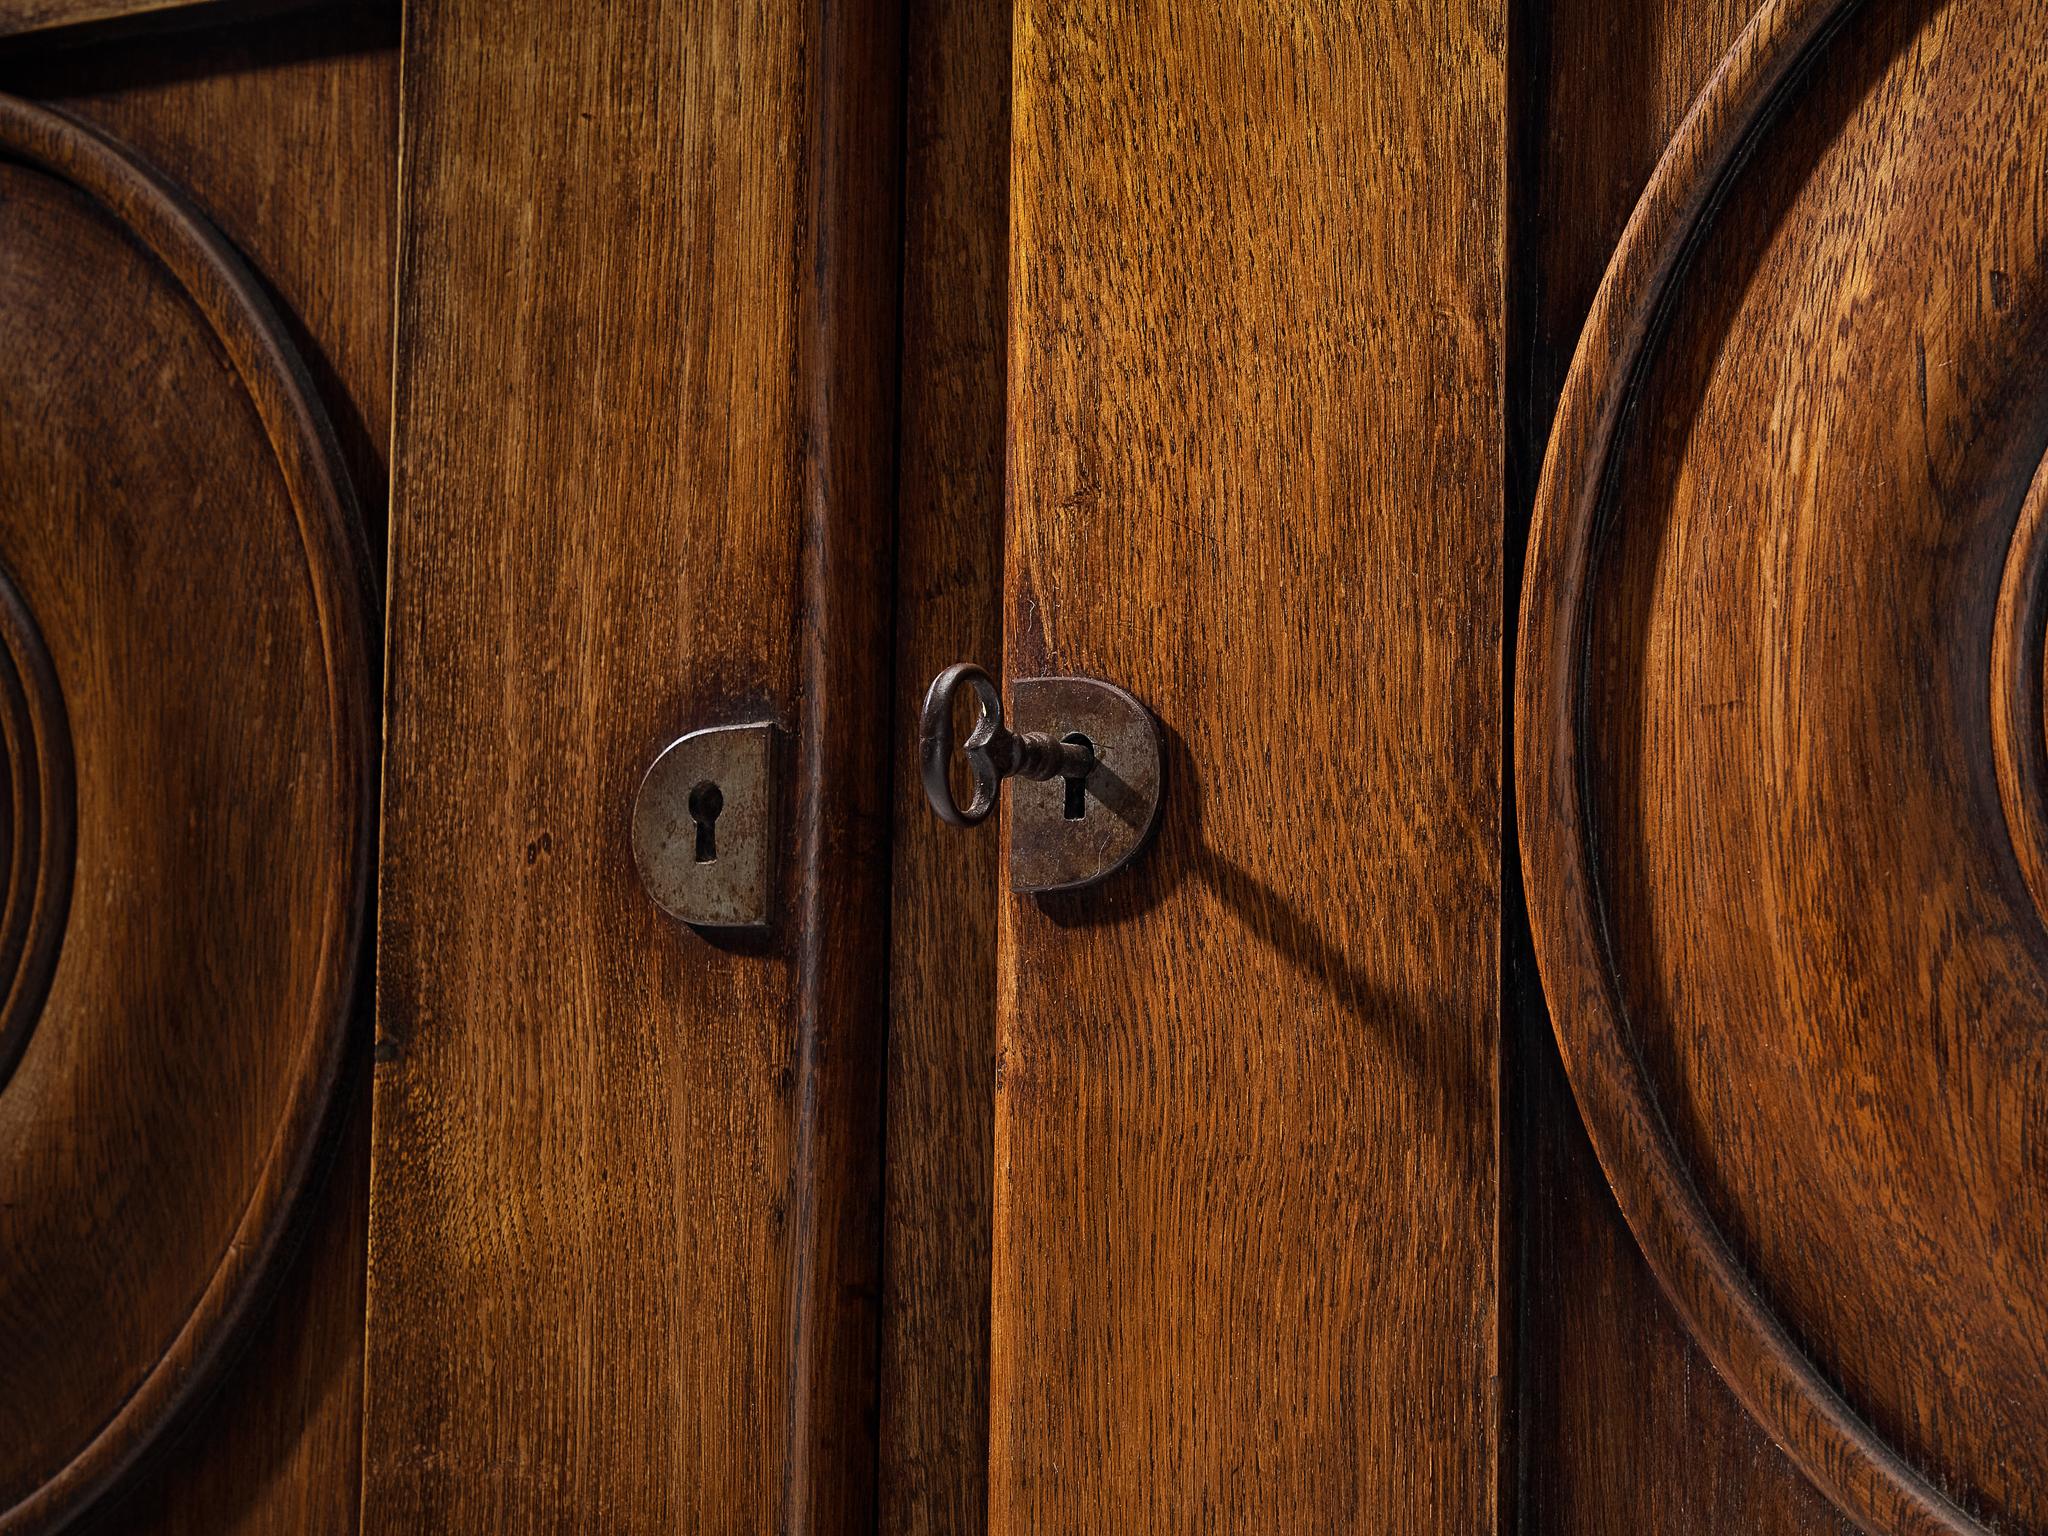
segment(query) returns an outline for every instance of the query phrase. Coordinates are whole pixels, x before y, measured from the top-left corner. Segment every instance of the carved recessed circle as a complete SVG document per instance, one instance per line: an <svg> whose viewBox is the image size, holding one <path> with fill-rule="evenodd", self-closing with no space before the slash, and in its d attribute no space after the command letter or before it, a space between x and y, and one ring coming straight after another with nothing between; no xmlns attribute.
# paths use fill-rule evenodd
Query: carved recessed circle
<svg viewBox="0 0 2048 1536"><path fill-rule="evenodd" d="M2039 919L2042 677L2038 467L2048 446L2048 247L2048 62L2039 0L1770 0L1714 76L1648 186L1599 292L1561 401L1541 484L1522 604L1516 736L1519 829L1533 935L1560 1048L1591 1137L1638 1243L1689 1329L1755 1417L1839 1506L1872 1532L2048 1531L2048 932Z"/></svg>
<svg viewBox="0 0 2048 1536"><path fill-rule="evenodd" d="M4 567L0 567L0 764L6 775L0 794L0 998L0 1088L4 1088L39 1016L54 972L68 910L75 839L75 808L69 727L53 665L33 617Z"/></svg>
<svg viewBox="0 0 2048 1536"><path fill-rule="evenodd" d="M2038 912L2048 920L2048 707L2048 665L2044 665L2044 626L2048 626L2048 457L2042 458L2013 531L2001 583L1993 640L1990 691L1993 745L2001 797L2016 856Z"/></svg>
<svg viewBox="0 0 2048 1536"><path fill-rule="evenodd" d="M257 283L206 220L127 154L65 115L0 96L0 764L6 773L0 926L0 1048L10 1069L0 1087L0 1533L50 1532L100 1508L215 1375L288 1247L302 1194L332 1126L335 1091L358 1010L372 852L376 718L371 586L361 524L318 396Z"/></svg>

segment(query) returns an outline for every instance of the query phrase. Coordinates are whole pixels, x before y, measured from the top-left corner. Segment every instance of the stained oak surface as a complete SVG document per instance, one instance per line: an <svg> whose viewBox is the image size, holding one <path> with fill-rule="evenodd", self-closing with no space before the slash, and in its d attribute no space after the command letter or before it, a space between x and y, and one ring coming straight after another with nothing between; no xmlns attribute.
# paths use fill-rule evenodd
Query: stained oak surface
<svg viewBox="0 0 2048 1536"><path fill-rule="evenodd" d="M1773 4L1745 43L1750 100L1767 97L1775 47L1840 27L1767 129L1746 126L1739 88L1677 148L1593 313L1546 472L1523 653L1522 820L1539 954L1581 1103L1631 1222L1696 1335L1749 1405L1844 1508L1873 1530L2041 1529L2043 1396L2040 1008L2048 949L2002 793L1994 708L2001 598L2032 545L2014 534L2048 440L2048 398L2040 389L2043 68L2036 7L1881 3L1851 9ZM1749 145L1741 175L1719 201L1702 201L1712 157ZM1617 418L1595 404L1627 394L1639 409Z"/></svg>
<svg viewBox="0 0 2048 1536"><path fill-rule="evenodd" d="M896 558L895 782L887 1120L888 1152L879 1525L889 1536L970 1536L986 1528L990 1269L998 903L1008 881L994 826L970 835L942 824L927 806L919 780L916 721L925 685L948 663L975 657L990 665L1001 653L1011 7L996 0L922 0L909 8L906 104L901 456Z"/></svg>
<svg viewBox="0 0 2048 1536"><path fill-rule="evenodd" d="M1170 733L1169 789L1158 843L1126 879L1067 899L1005 899L999 961L990 1529L1000 1532L1488 1528L1495 1510L1496 1159L1504 13L1502 7L1027 4L1015 13L1006 664L1011 676L1079 671L1129 686Z"/></svg>
<svg viewBox="0 0 2048 1536"><path fill-rule="evenodd" d="M407 8L390 634L364 1485L370 1531L853 1531L872 1521L887 851L889 521L894 453L899 25L885 8L614 6L573 27L544 7L422 0ZM626 818L638 774L682 729L763 714L790 732L775 934L764 943L706 939L665 919L637 885Z"/></svg>

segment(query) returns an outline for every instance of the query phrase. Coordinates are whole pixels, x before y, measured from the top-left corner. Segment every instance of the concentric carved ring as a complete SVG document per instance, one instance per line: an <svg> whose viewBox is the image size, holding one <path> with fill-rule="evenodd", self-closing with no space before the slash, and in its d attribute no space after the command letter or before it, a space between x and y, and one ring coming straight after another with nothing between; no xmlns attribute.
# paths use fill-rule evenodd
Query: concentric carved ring
<svg viewBox="0 0 2048 1536"><path fill-rule="evenodd" d="M363 528L320 397L257 281L206 219L134 158L66 115L0 96L0 766L7 772L0 881L0 1533L49 1532L102 1508L229 1359L283 1258L334 1119L335 1090L358 1024L373 843L376 689L372 588Z"/></svg>
<svg viewBox="0 0 2048 1536"><path fill-rule="evenodd" d="M2034 476L2014 530L2001 583L1993 638L1990 694L1993 743L2001 798L2017 859L2037 909L2048 921L2048 708L2048 656L2044 656L2044 628L2048 628L2048 457L2044 457Z"/></svg>
<svg viewBox="0 0 2048 1536"><path fill-rule="evenodd" d="M69 727L53 665L33 618L4 568L0 568L0 754L4 754L5 790L0 797L0 970L0 1089L4 1087L42 1009L55 968L68 908L75 843L75 804Z"/></svg>
<svg viewBox="0 0 2048 1536"><path fill-rule="evenodd" d="M1562 397L1540 486L1520 623L1516 748L1519 825L1532 932L1560 1049L1593 1142L1638 1244L1687 1327L1756 1419L1841 1508L1872 1532L2048 1531L2048 942L2038 905L2043 888L2042 457L2048 446L2048 251L2040 239L2048 174L2048 64L2043 0L1767 0L1702 94L1643 195L1599 291Z"/></svg>

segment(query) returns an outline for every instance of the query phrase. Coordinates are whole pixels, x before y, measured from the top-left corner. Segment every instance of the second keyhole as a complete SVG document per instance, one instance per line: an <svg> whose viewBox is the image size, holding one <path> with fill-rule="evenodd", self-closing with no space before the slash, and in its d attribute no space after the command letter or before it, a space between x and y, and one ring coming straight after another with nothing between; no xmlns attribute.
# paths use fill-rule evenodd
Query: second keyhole
<svg viewBox="0 0 2048 1536"><path fill-rule="evenodd" d="M717 783L707 780L696 785L688 797L688 808L695 825L695 863L707 863L716 861L716 821L723 809L724 797Z"/></svg>

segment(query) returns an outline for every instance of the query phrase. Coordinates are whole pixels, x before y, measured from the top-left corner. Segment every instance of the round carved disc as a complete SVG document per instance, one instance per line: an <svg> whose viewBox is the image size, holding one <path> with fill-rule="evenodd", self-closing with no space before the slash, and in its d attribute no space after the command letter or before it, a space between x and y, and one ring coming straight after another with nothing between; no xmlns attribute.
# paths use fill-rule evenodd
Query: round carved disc
<svg viewBox="0 0 2048 1536"><path fill-rule="evenodd" d="M2037 900L2044 877L2039 471L2048 440L2048 10L2045 0L1771 0L1715 77L1649 187L1609 272L1575 361L1546 463L1523 608L1517 752L1524 873L1547 998L1588 1128L1637 1238L1689 1326L1754 1414L1843 1508L1872 1531L2048 1531L2048 935Z"/></svg>
<svg viewBox="0 0 2048 1536"><path fill-rule="evenodd" d="M359 973L370 862L375 698L367 568L360 526L314 393L255 284L204 221L120 152L69 119L0 97L0 771L0 1422L0 1532L53 1529L113 1487L224 1356L288 1235L289 1219L326 1126Z"/></svg>

